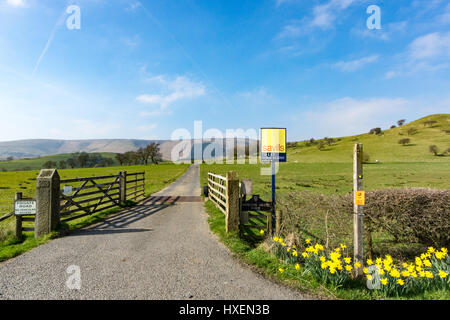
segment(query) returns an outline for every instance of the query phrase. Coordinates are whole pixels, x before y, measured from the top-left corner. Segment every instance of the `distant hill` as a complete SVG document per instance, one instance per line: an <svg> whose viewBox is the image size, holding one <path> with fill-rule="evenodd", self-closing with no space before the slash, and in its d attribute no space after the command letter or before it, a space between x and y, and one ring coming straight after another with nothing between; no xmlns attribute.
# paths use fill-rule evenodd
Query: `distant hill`
<svg viewBox="0 0 450 320"><path fill-rule="evenodd" d="M348 137L333 137L333 141L329 146L324 139L316 140L314 144L310 144L306 141L291 143L288 147L288 162L352 162L352 156L354 144L358 142L363 144L364 152L370 156L369 162L406 162L422 162L437 161L450 163L450 151L446 153L444 152L450 148L450 114L438 114L428 116L392 129L382 128L382 134L379 135L367 133ZM440 156L434 156L429 150L429 145L435 145L438 147ZM400 139L410 139L409 143L403 146L398 143ZM321 141L325 145L321 151L318 147ZM368 133L372 128L367 128Z"/></svg>
<svg viewBox="0 0 450 320"><path fill-rule="evenodd" d="M0 142L0 160L4 160L10 157L17 159L43 157L51 155L69 154L76 152L101 153L123 153L129 151L135 151L139 148L155 142L160 144L160 149L164 160L171 160L172 149L181 141L161 140L148 140L126 139L103 139L81 140L58 140L36 139L22 140L4 142ZM202 145L199 149L203 150L211 144L211 140L203 140L205 141L195 140L194 145ZM226 139L223 140L227 150L231 149L232 141L230 140L228 144ZM238 145L241 149L246 143L244 139L238 139ZM255 146L256 140L252 140L248 143ZM185 150L185 154L182 158L189 154L189 150Z"/></svg>
<svg viewBox="0 0 450 320"><path fill-rule="evenodd" d="M29 140L21 140L5 142L0 142L0 159L12 156L17 159L29 157L30 158L34 157L78 152L99 153L105 152L118 153L122 153L128 151L133 151L141 147L143 147L153 142L163 144L167 141L161 140L145 140L123 139L103 139L81 140L61 140L39 139L31 139Z"/></svg>

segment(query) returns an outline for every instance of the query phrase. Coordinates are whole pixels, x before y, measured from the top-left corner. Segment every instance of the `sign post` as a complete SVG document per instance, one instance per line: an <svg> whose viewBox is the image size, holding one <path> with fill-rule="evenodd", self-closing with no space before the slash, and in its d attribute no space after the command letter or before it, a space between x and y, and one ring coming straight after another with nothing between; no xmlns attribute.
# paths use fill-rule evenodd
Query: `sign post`
<svg viewBox="0 0 450 320"><path fill-rule="evenodd" d="M354 263L359 262L362 266L363 264L363 207L365 204L365 193L363 190L363 145L358 143L354 147L354 166L353 170L354 190ZM363 275L362 267L358 268L355 268L355 272L358 277Z"/></svg>
<svg viewBox="0 0 450 320"><path fill-rule="evenodd" d="M276 226L276 181L275 176L277 172L277 163L282 162L286 162L286 128L261 128L261 151L260 156L262 162L271 161L272 173L272 226ZM272 232L275 228L272 228Z"/></svg>

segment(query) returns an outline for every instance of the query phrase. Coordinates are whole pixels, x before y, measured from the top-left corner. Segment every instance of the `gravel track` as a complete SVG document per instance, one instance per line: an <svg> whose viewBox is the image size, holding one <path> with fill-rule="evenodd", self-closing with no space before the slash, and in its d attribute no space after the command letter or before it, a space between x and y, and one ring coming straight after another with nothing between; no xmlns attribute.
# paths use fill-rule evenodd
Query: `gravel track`
<svg viewBox="0 0 450 320"><path fill-rule="evenodd" d="M238 299L306 299L307 297L295 291L278 285L260 276L238 262L210 231L207 222L207 215L201 202L179 202L175 204L154 203L149 199L134 207L123 211L98 224L76 231L65 237L53 240L9 261L0 264L0 299L156 299L160 300L169 299ZM182 177L165 189L154 195L158 196L200 196L199 169L198 165L192 165ZM67 289L66 282L69 276L65 271L71 265L79 266L81 271L81 290Z"/></svg>

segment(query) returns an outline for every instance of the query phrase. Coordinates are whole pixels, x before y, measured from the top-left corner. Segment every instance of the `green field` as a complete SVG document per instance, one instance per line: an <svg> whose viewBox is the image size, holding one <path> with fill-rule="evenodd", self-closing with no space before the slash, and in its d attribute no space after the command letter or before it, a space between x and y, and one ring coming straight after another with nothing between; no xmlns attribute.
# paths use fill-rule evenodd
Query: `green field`
<svg viewBox="0 0 450 320"><path fill-rule="evenodd" d="M276 190L278 195L299 191L310 191L328 194L343 194L353 192L352 163L282 163L276 178ZM400 162L369 164L363 165L364 175L364 189L368 191L384 188L413 187L427 187L441 189L450 189L450 161L445 162L440 161L436 162ZM244 164L236 165L215 164L211 165L203 164L201 168L201 185L207 185L207 172L225 175L227 171L237 171L239 179L248 178L253 180L253 194L259 194L264 200L270 200L271 190L271 176L260 175L260 168L269 166Z"/></svg>
<svg viewBox="0 0 450 320"><path fill-rule="evenodd" d="M0 161L0 172L5 171L3 170L10 171L35 170L42 169L44 164L48 161L53 161L59 163L59 161L67 161L73 154L59 154L53 155L45 156L37 158L28 158L17 160L5 161ZM119 164L115 158L116 153L97 153L106 158L111 158L114 162L115 166Z"/></svg>
<svg viewBox="0 0 450 320"><path fill-rule="evenodd" d="M384 188L425 187L441 189L450 189L450 153L444 153L450 146L450 135L444 130L450 130L450 114L429 116L394 129L385 130L382 135L364 134L349 137L335 138L333 143L322 150L318 149L319 140L314 145L306 146L306 142L298 142L287 150L288 163L281 163L279 171L276 177L276 188L279 195L294 191L310 191L331 194L335 193L342 194L349 193L353 191L352 162L354 144L358 142L363 144L364 152L370 154L370 159L364 166L364 189L369 191ZM271 188L271 176L261 175L260 169L269 165L253 164L202 164L201 169L201 185L207 185L207 172L211 172L224 175L228 171L236 171L240 179L249 178L253 180L253 194L259 194L266 200L270 200ZM436 145L441 151L442 155L434 156L428 149L429 145ZM411 140L410 145L404 146L398 144L398 140L405 137ZM417 132L408 136L407 131L412 128L416 128ZM437 121L431 126L423 124L431 120Z"/></svg>
<svg viewBox="0 0 450 320"><path fill-rule="evenodd" d="M167 163L158 165L146 165L99 168L77 169L72 169L58 170L61 179L110 175L115 174L124 169L129 173L145 171L145 177L146 181L145 192L147 196L158 191L174 181L184 173L187 169L188 165L178 165ZM16 192L22 192L24 197L35 197L36 178L40 171L26 171L24 172L0 172L0 216L13 211L14 196ZM5 234L7 230L12 230L14 223L14 219L10 218L0 223L0 230Z"/></svg>

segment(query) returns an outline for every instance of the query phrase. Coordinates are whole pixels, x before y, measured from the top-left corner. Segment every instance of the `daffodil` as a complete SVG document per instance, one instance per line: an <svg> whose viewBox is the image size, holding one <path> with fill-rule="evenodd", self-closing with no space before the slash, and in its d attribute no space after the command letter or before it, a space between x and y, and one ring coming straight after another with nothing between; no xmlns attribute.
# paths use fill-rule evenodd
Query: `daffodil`
<svg viewBox="0 0 450 320"><path fill-rule="evenodd" d="M279 272L282 273L285 271L283 268L279 268Z"/></svg>
<svg viewBox="0 0 450 320"><path fill-rule="evenodd" d="M367 259L366 263L367 261L367 265L369 265L369 266L373 265L373 260L371 259Z"/></svg>
<svg viewBox="0 0 450 320"><path fill-rule="evenodd" d="M350 264L351 262L351 258L349 257L345 257L347 258L344 258L345 263Z"/></svg>
<svg viewBox="0 0 450 320"><path fill-rule="evenodd" d="M437 275L441 276L439 277L443 279L447 277L448 275L449 274L441 270L439 270L439 274Z"/></svg>
<svg viewBox="0 0 450 320"><path fill-rule="evenodd" d="M400 274L398 270L396 269L392 269L389 274L393 277L395 278L399 278L400 276Z"/></svg>
<svg viewBox="0 0 450 320"><path fill-rule="evenodd" d="M260 230L260 234L263 235L264 235L265 231L264 230Z"/></svg>
<svg viewBox="0 0 450 320"><path fill-rule="evenodd" d="M309 238L305 240L306 244L309 244L311 242L311 238L310 240Z"/></svg>
<svg viewBox="0 0 450 320"><path fill-rule="evenodd" d="M382 285L387 285L388 281L388 279L386 278L381 278L380 281Z"/></svg>
<svg viewBox="0 0 450 320"><path fill-rule="evenodd" d="M351 271L353 269L351 265L346 265L345 268L347 271Z"/></svg>
<svg viewBox="0 0 450 320"><path fill-rule="evenodd" d="M309 256L310 255L306 252L303 252L302 255L304 258L308 258Z"/></svg>
<svg viewBox="0 0 450 320"><path fill-rule="evenodd" d="M401 279L398 279L397 282L400 286L403 286L405 282Z"/></svg>
<svg viewBox="0 0 450 320"><path fill-rule="evenodd" d="M354 265L355 268L360 268L361 267L361 263L360 262L356 262Z"/></svg>
<svg viewBox="0 0 450 320"><path fill-rule="evenodd" d="M298 263L295 265L295 269L298 270L300 269L300 265Z"/></svg>

